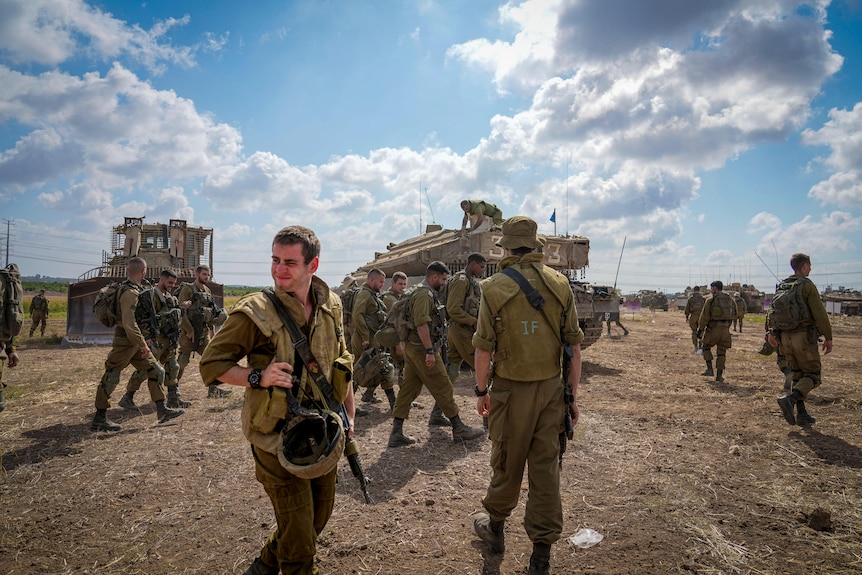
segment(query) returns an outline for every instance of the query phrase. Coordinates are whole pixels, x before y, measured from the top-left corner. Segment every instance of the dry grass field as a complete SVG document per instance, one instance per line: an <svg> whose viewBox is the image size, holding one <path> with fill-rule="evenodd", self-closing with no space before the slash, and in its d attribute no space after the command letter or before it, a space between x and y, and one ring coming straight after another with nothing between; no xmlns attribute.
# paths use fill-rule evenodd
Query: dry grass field
<svg viewBox="0 0 862 575"><path fill-rule="evenodd" d="M680 312L623 314L632 335L605 337L584 352L584 379L578 396L583 418L562 466L565 533L552 552L552 573L826 574L862 573L862 323L858 318L836 318L834 352L824 359L824 384L809 397L809 409L819 420L811 430L786 424L776 403L783 379L772 358L757 355L763 325L748 315L744 333L735 334L724 384L702 376L703 360L691 353L688 329ZM249 448L239 429L242 393L225 400L206 399L194 359L180 390L193 404L184 416L159 426L145 389L137 394L140 414L113 409L108 414L125 425L116 435L89 432L94 393L107 347L68 348L25 336L20 347L21 366L7 371L7 409L0 416L0 502L0 574L241 574L272 528L273 516L268 499L254 477ZM423 393L404 428L420 441L408 448L386 449L391 420L381 404L372 406L372 415L358 420L358 436L376 504L366 506L346 463L342 461L335 515L319 541L318 560L322 574L510 574L523 572L531 549L521 524L527 489L506 528L507 550L503 556L488 555L471 530L488 477L489 441L454 444L448 432L425 424L433 400ZM464 374L455 386L464 421L479 426L470 378ZM583 526L599 531L605 540L590 549L578 549L567 540ZM830 513L830 530L810 528L809 517L818 508ZM52 320L48 332L63 333L62 320Z"/></svg>

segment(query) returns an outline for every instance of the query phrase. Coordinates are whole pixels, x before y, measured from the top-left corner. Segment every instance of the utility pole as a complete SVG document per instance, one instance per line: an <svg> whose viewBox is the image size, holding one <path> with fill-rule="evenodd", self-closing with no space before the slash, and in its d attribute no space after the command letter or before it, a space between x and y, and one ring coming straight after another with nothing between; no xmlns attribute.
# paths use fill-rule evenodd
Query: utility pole
<svg viewBox="0 0 862 575"><path fill-rule="evenodd" d="M9 266L10 237L10 229L12 221L13 220L5 219L7 226L6 238L5 255L5 261L4 266Z"/></svg>

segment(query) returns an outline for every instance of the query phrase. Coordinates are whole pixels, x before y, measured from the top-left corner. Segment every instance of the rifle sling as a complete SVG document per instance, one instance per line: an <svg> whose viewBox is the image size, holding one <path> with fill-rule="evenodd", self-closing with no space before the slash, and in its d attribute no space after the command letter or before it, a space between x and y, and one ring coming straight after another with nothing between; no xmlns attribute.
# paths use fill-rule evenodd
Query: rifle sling
<svg viewBox="0 0 862 575"><path fill-rule="evenodd" d="M548 317L543 308L545 303L544 299L539 293L520 272L512 267L507 267L500 272L505 275L517 283L531 305L540 312L553 331L557 331ZM561 345L566 345L561 337L560 339Z"/></svg>

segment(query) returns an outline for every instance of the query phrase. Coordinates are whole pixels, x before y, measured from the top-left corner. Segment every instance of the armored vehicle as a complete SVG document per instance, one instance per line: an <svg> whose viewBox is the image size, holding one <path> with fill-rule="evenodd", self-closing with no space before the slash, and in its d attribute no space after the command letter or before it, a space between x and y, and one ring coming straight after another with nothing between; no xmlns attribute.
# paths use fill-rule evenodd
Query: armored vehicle
<svg viewBox="0 0 862 575"><path fill-rule="evenodd" d="M729 293L738 292L746 303L746 313L762 313L764 310L765 293L760 291L753 284L741 284L738 282L733 282L728 286L724 286L723 291Z"/></svg>
<svg viewBox="0 0 862 575"><path fill-rule="evenodd" d="M420 282L424 275L427 265L434 261L444 262L454 274L465 267L470 253L479 252L487 257L486 277L498 272L498 264L505 256L504 250L496 245L502 235L498 228L470 235L462 230L443 229L440 225L428 225L424 234L388 246L386 252L376 252L373 260L361 267L345 280L345 286L353 282L362 282L369 269L380 268L389 277L398 270L408 275L410 285ZM596 321L593 308L593 292L581 282L583 271L589 264L589 239L582 236L539 236L546 241L542 250L545 255L544 263L567 276L572 286L580 325L586 337L580 347L585 348L598 340L602 333L602 324Z"/></svg>
<svg viewBox="0 0 862 575"><path fill-rule="evenodd" d="M114 329L103 326L92 313L96 296L105 285L126 279L126 263L130 257L142 257L147 263L147 281L156 284L163 269L173 270L178 276L178 284L195 281L195 267L204 263L212 269L212 228L188 227L185 220L173 219L167 224L145 224L144 218L126 217L123 224L114 227L111 236L111 249L102 253L102 265L90 270L78 278L77 282L70 284L67 299L67 331L63 344L78 343L110 343ZM223 306L224 285L210 281L208 284L218 305Z"/></svg>

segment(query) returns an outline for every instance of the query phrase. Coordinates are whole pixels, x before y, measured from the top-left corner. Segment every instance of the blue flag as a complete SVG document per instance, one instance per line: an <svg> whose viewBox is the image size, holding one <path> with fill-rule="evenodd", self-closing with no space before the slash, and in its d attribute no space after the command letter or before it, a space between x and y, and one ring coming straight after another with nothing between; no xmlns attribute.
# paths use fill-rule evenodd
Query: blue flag
<svg viewBox="0 0 862 575"><path fill-rule="evenodd" d="M555 217L556 212L555 208L550 218L550 221L555 223Z"/></svg>

